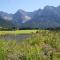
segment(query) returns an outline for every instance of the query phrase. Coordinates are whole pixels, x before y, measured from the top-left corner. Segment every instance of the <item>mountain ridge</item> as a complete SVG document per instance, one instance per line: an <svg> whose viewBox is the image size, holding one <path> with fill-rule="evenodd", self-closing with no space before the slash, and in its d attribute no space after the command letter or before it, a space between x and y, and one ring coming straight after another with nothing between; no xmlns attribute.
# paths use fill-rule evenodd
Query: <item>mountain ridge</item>
<svg viewBox="0 0 60 60"><path fill-rule="evenodd" d="M55 28L60 27L60 6L56 7L52 6L45 6L44 9L39 9L32 12L28 12L20 9L15 13L13 14L9 14L5 12L0 11L0 18L4 19L4 20L12 22L16 27L21 28L30 28L28 27L33 28L39 28L43 29L48 28ZM7 25L8 25L8 24L7 23Z"/></svg>

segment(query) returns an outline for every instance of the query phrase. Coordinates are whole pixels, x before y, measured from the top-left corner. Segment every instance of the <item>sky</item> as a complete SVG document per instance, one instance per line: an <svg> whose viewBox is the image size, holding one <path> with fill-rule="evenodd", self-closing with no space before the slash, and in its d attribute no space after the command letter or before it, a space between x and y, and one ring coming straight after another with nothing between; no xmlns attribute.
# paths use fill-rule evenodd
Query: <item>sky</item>
<svg viewBox="0 0 60 60"><path fill-rule="evenodd" d="M55 7L60 5L60 0L0 0L0 11L2 11L10 13L15 13L17 10L21 9L26 11L31 12L40 8L42 9L43 8L47 5L51 6L55 6Z"/></svg>

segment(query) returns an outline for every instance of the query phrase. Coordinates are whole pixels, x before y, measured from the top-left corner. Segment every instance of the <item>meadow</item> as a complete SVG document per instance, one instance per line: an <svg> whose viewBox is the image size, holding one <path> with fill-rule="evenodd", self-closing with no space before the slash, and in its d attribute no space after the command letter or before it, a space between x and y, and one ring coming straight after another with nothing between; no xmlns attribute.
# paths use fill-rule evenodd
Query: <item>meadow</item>
<svg viewBox="0 0 60 60"><path fill-rule="evenodd" d="M20 30L22 31L16 30L18 31L0 31L0 35L6 36L4 35L9 34L13 35L11 34L15 35L16 33L16 35L21 34L31 34L32 32L32 36L33 37L22 40L18 40L20 41L16 40L0 40L0 60L60 60L60 31L56 30L58 31L54 30L38 30L38 33L37 30L27 30L29 31L25 30Z"/></svg>
<svg viewBox="0 0 60 60"><path fill-rule="evenodd" d="M14 31L0 31L0 35L12 34L14 35L17 34L15 35L20 34L29 34L34 33L38 30L16 30Z"/></svg>

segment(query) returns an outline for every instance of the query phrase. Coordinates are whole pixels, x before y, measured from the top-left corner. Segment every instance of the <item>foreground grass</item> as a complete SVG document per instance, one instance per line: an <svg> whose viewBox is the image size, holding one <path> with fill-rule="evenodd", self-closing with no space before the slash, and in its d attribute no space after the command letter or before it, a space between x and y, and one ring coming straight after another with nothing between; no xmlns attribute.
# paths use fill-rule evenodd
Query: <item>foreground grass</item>
<svg viewBox="0 0 60 60"><path fill-rule="evenodd" d="M40 30L39 33L34 33L36 34L32 35L32 37L23 41L14 41L16 40L10 41L0 40L0 60L60 60L60 31L52 31L44 30Z"/></svg>

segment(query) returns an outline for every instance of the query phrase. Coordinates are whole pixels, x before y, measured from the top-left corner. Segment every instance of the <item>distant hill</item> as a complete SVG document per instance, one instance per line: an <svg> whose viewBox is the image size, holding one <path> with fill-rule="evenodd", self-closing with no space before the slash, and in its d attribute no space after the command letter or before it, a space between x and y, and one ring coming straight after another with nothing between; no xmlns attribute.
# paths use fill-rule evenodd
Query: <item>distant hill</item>
<svg viewBox="0 0 60 60"><path fill-rule="evenodd" d="M16 26L11 22L11 21L0 18L0 27L3 28L11 28Z"/></svg>
<svg viewBox="0 0 60 60"><path fill-rule="evenodd" d="M31 12L24 11L20 9L14 14L10 14L0 11L0 26L3 27L3 25L7 27L10 25L11 28L13 25L19 28L39 28L43 29L50 28L56 28L60 27L60 6L56 7L50 6L45 6L44 9L39 9L35 11ZM1 22L2 19L2 24ZM5 24L5 22L6 22L6 23ZM8 23L7 24L7 22L8 22Z"/></svg>

